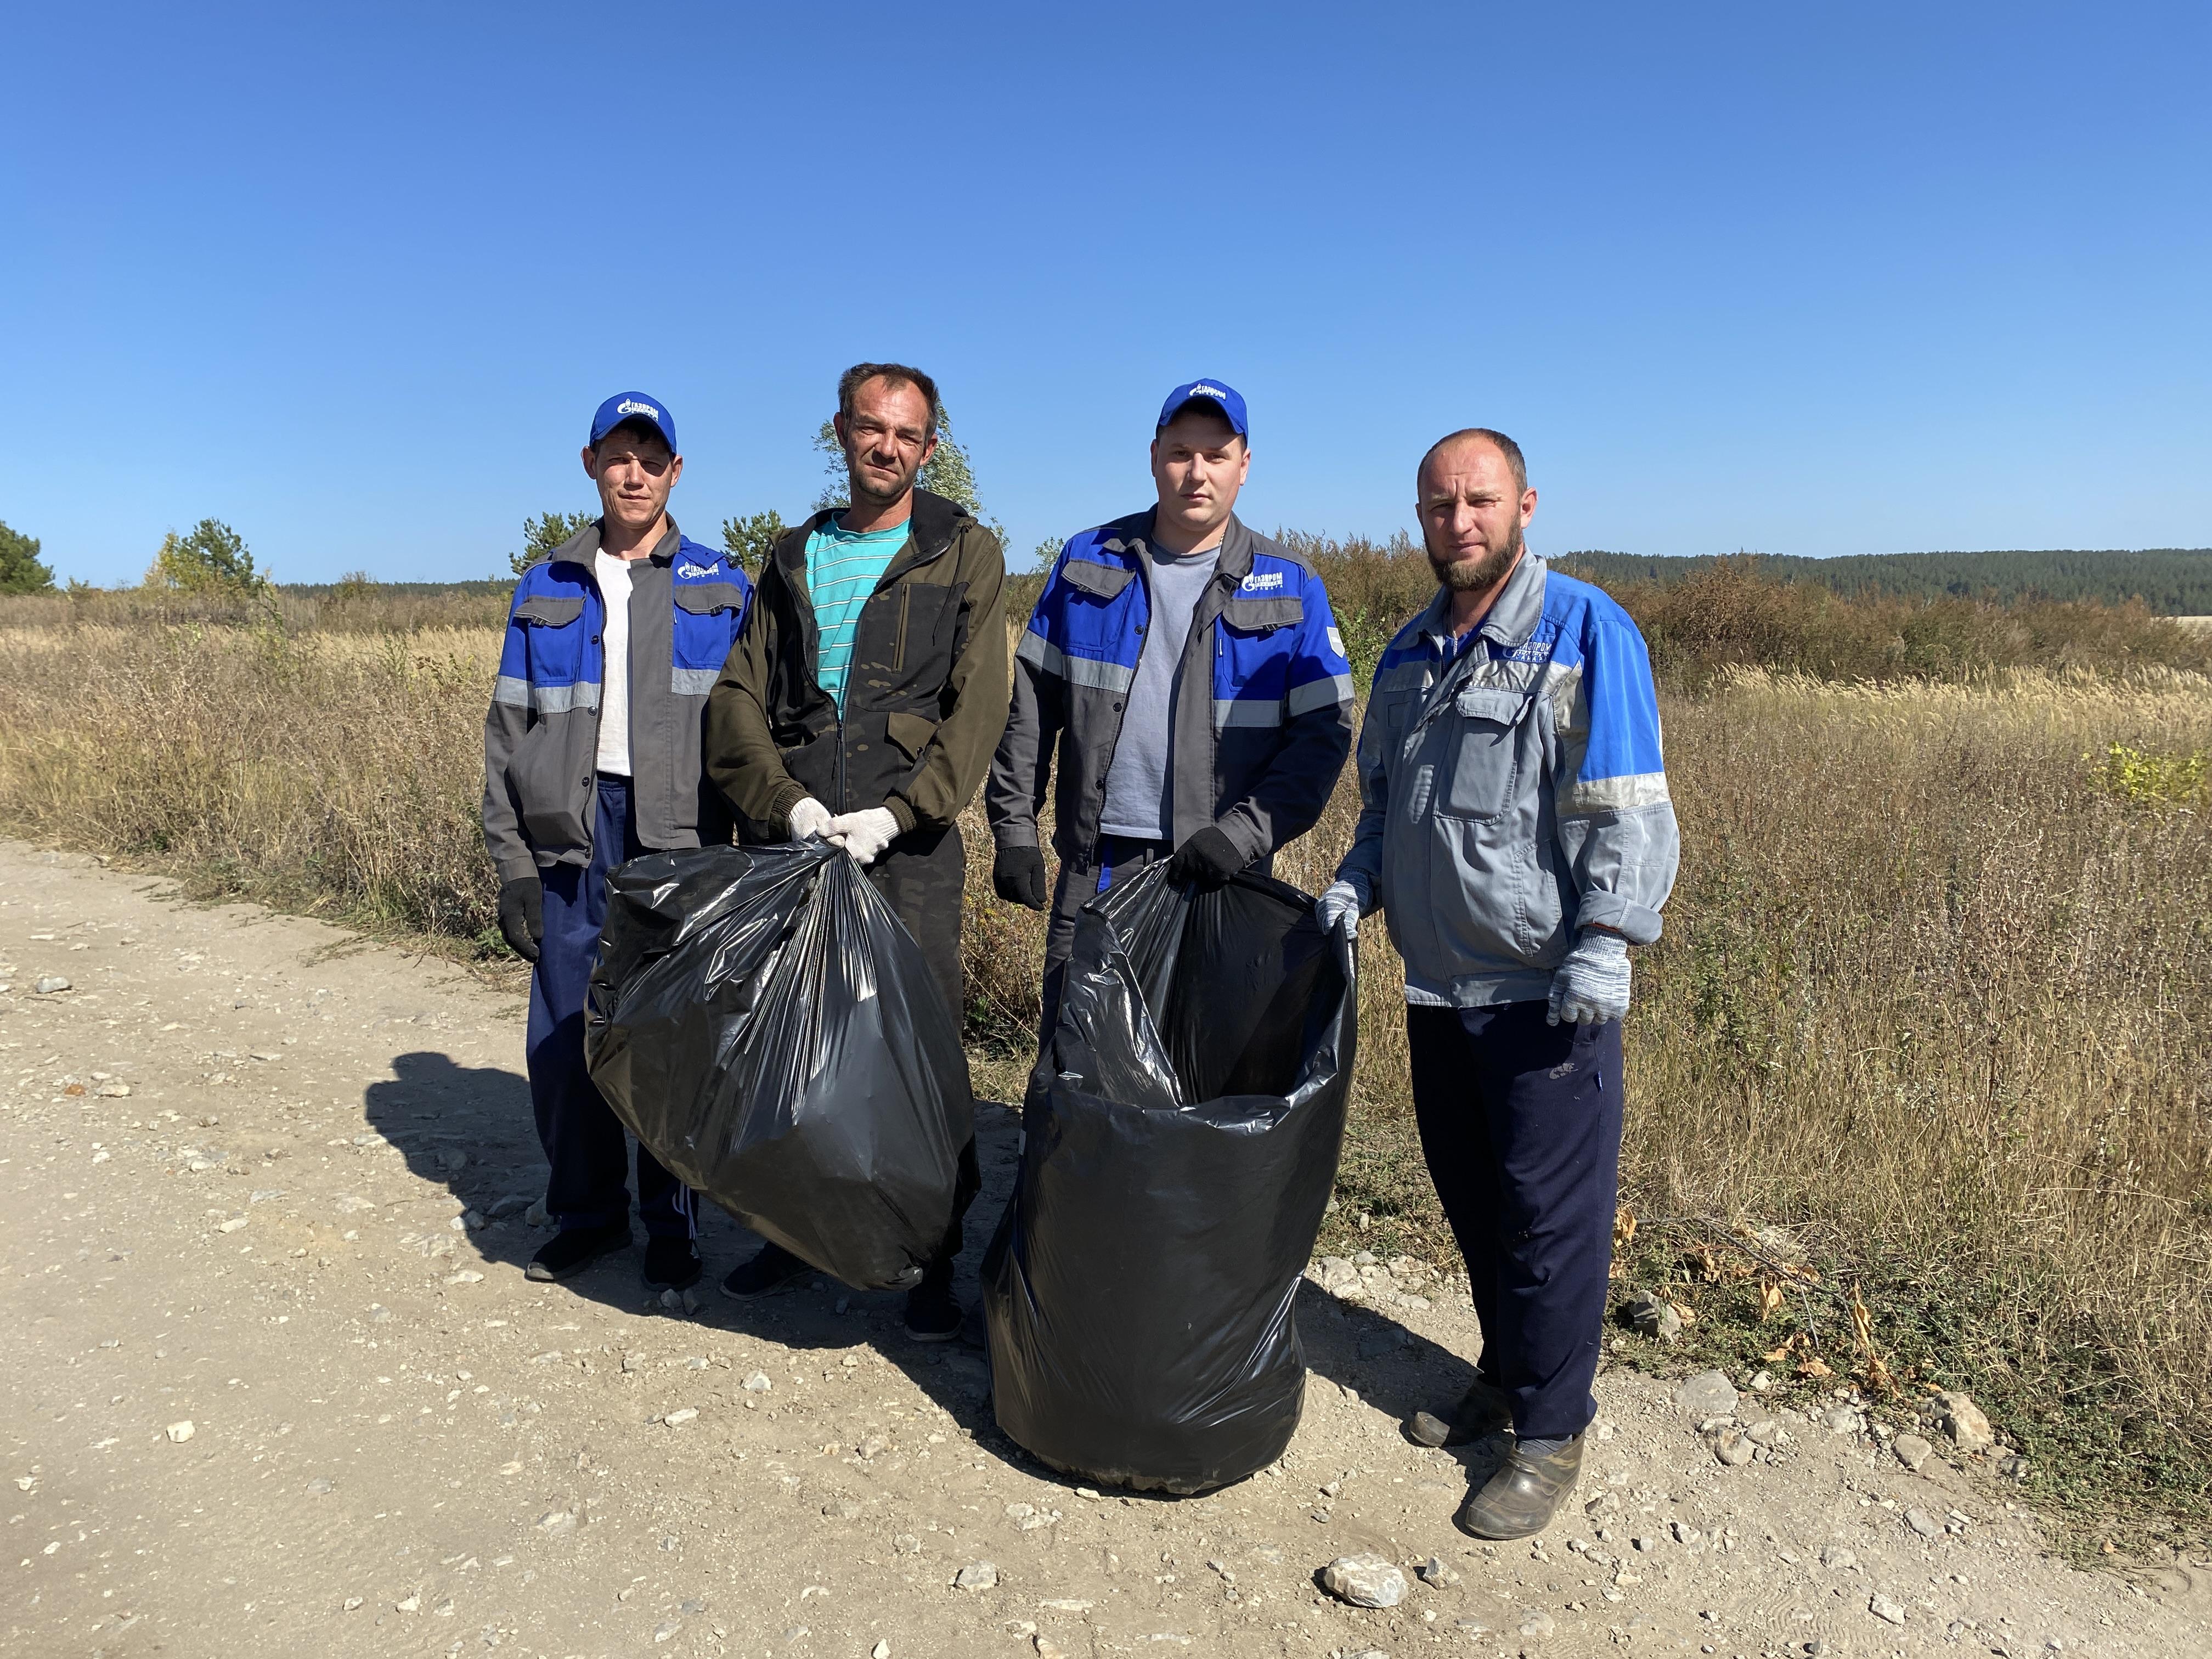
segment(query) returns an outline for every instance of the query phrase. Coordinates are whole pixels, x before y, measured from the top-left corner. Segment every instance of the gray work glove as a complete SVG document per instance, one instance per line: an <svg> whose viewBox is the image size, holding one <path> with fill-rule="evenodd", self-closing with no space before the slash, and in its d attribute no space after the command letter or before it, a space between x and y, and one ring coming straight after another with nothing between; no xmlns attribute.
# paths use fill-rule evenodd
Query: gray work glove
<svg viewBox="0 0 2212 1659"><path fill-rule="evenodd" d="M1577 944L1554 972L1549 993L1547 1024L1601 1023L1621 1019L1630 1007L1631 969L1626 940L1618 934L1595 929L1583 931Z"/></svg>
<svg viewBox="0 0 2212 1659"><path fill-rule="evenodd" d="M823 804L810 795L803 798L792 807L787 816L787 834L791 842L799 842L827 837L833 820L833 816Z"/></svg>
<svg viewBox="0 0 2212 1659"><path fill-rule="evenodd" d="M833 817L824 836L833 844L841 847L863 867L878 860L900 833L896 819L888 808L878 807Z"/></svg>
<svg viewBox="0 0 2212 1659"><path fill-rule="evenodd" d="M1316 917L1324 932L1342 926L1348 938L1357 939L1361 913L1368 907L1364 879L1355 878L1338 878L1316 901Z"/></svg>
<svg viewBox="0 0 2212 1659"><path fill-rule="evenodd" d="M514 953L526 962L535 963L539 958L543 932L541 880L537 875L507 880L501 884L497 898L498 925L504 939Z"/></svg>

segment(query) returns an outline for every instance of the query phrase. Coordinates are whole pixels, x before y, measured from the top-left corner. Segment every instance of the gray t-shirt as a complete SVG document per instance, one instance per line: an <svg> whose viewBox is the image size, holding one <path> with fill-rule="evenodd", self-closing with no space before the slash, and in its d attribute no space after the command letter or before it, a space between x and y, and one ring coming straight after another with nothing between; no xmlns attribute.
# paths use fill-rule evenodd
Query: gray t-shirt
<svg viewBox="0 0 2212 1659"><path fill-rule="evenodd" d="M1174 558L1155 548L1144 571L1151 600L1150 620L1106 779L1101 828L1103 834L1164 842L1171 836L1171 741L1174 726L1176 684L1198 601L1218 566L1218 547Z"/></svg>

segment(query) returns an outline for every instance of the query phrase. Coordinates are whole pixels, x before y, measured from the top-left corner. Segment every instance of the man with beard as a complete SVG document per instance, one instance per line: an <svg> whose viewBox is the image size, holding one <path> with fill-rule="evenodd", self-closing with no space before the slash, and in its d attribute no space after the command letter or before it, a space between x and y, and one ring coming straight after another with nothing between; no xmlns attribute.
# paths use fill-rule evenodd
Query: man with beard
<svg viewBox="0 0 2212 1659"><path fill-rule="evenodd" d="M1009 675L1002 554L996 538L959 505L915 486L936 446L940 409L935 383L921 371L896 363L858 363L841 376L834 427L847 460L852 505L816 514L779 541L761 574L757 611L708 699L706 772L737 809L744 839L758 843L825 836L860 862L924 951L951 1017L957 1023L965 1004L959 944L965 854L955 819L981 783L1006 714ZM937 1256L906 1300L905 1327L920 1341L950 1340L962 1322L951 1286L964 1212L980 1184L973 1139L963 1150L953 1218ZM725 1279L724 1291L740 1300L769 1294L810 1269L797 1257L771 1243Z"/></svg>
<svg viewBox="0 0 2212 1659"><path fill-rule="evenodd" d="M1509 1540L1542 1531L1576 1484L1589 1421L1614 1218L1623 1099L1621 1022L1630 1003L1629 946L1656 940L1679 852L1646 647L1631 617L1598 588L1551 571L1522 542L1537 502L1518 446L1499 432L1472 428L1439 441L1417 471L1418 509L1438 593L1393 640L1378 665L1356 756L1364 802L1354 842L1318 907L1325 923L1382 910L1404 962L1413 1093L1425 1159L1467 1267L1484 1338L1476 1382L1444 1420L1420 1413L1413 1432L1431 1443L1462 1442L1510 1428L1516 1441L1504 1465L1466 1499L1457 1522L1476 1537Z"/></svg>

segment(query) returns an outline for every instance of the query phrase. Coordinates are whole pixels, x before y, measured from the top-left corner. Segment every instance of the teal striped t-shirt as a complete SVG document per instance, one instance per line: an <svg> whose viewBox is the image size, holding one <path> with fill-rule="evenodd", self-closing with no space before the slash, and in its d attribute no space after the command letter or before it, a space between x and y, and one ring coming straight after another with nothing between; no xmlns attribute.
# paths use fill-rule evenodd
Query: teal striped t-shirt
<svg viewBox="0 0 2212 1659"><path fill-rule="evenodd" d="M842 717L845 705L845 690L859 616L887 568L908 538L908 524L858 534L845 532L834 514L809 536L805 550L806 580L819 633L816 675L820 684L834 697Z"/></svg>

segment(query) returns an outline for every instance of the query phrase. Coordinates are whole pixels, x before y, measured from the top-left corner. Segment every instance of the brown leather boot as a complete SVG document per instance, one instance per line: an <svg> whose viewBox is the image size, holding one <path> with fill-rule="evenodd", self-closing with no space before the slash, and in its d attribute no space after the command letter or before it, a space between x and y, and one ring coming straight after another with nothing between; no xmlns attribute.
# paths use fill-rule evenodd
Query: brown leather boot
<svg viewBox="0 0 2212 1659"><path fill-rule="evenodd" d="M1510 1400L1503 1389L1479 1374L1473 1384L1447 1417L1425 1411L1415 1413L1405 1426L1407 1435L1418 1443L1430 1447L1456 1446L1473 1443L1511 1427Z"/></svg>
<svg viewBox="0 0 2212 1659"><path fill-rule="evenodd" d="M1500 1541L1528 1538L1545 1529L1577 1484L1587 1433L1577 1435L1549 1455L1533 1455L1516 1445L1503 1467L1466 1500L1456 1517L1457 1525L1475 1537Z"/></svg>

